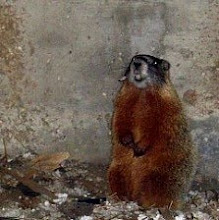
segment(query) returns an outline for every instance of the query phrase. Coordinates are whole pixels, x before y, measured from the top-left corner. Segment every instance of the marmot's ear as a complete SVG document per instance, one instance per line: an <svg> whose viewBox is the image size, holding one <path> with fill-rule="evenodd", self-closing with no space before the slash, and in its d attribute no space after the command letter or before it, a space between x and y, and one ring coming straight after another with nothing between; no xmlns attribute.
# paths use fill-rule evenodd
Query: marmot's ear
<svg viewBox="0 0 219 220"><path fill-rule="evenodd" d="M162 60L161 66L164 71L168 71L169 70L171 66L169 62L165 60Z"/></svg>

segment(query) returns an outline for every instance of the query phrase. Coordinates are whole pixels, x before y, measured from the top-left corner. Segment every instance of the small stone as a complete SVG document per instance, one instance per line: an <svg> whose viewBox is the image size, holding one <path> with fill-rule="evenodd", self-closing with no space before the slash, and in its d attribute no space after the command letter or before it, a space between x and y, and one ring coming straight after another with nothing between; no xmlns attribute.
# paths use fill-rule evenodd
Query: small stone
<svg viewBox="0 0 219 220"><path fill-rule="evenodd" d="M26 159L31 157L33 155L29 152L23 154L23 158L25 158Z"/></svg>
<svg viewBox="0 0 219 220"><path fill-rule="evenodd" d="M187 220L188 219L192 219L193 217L192 213L190 213L186 215Z"/></svg>
<svg viewBox="0 0 219 220"><path fill-rule="evenodd" d="M186 220L185 216L182 214L181 214L177 216L176 215L175 220Z"/></svg>
<svg viewBox="0 0 219 220"><path fill-rule="evenodd" d="M66 202L68 195L65 193L58 193L57 195L56 193L57 199L52 200L56 203L61 204L65 202Z"/></svg>
<svg viewBox="0 0 219 220"><path fill-rule="evenodd" d="M22 47L20 46L18 46L17 49L21 51L22 51Z"/></svg>
<svg viewBox="0 0 219 220"><path fill-rule="evenodd" d="M195 90L190 89L186 91L183 95L183 100L187 103L192 104L190 105L194 105L197 100L197 94L196 90Z"/></svg>
<svg viewBox="0 0 219 220"><path fill-rule="evenodd" d="M93 217L89 216L84 216L80 217L80 220L93 220Z"/></svg>
<svg viewBox="0 0 219 220"><path fill-rule="evenodd" d="M48 207L49 207L50 204L49 201L46 200L44 203L45 206Z"/></svg>

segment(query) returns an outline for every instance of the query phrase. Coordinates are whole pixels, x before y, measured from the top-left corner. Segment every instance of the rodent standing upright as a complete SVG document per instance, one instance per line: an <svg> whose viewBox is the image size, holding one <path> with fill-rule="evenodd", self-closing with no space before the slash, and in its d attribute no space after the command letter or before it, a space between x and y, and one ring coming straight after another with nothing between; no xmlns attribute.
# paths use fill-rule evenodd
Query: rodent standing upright
<svg viewBox="0 0 219 220"><path fill-rule="evenodd" d="M114 106L114 112L112 120L113 152L112 161L108 170L108 177L110 192L112 194L116 194L119 199L135 201L144 207L151 207L149 206L162 207L169 206L171 203L173 208L180 208L182 201L183 194L188 190L194 174L197 162L197 150L191 139L183 109L182 104L170 80L170 65L168 61L148 55L136 55L132 59L122 79L123 84L117 95Z"/></svg>

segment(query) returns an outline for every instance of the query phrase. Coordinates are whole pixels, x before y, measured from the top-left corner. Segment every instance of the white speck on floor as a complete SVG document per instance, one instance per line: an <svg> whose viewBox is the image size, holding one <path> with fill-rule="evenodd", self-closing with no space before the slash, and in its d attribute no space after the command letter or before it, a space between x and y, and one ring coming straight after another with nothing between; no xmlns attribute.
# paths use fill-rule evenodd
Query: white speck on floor
<svg viewBox="0 0 219 220"><path fill-rule="evenodd" d="M93 217L89 216L83 216L78 220L93 220Z"/></svg>
<svg viewBox="0 0 219 220"><path fill-rule="evenodd" d="M185 216L182 214L180 215L175 217L175 220L186 220Z"/></svg>
<svg viewBox="0 0 219 220"><path fill-rule="evenodd" d="M143 214L140 214L137 219L138 220L147 220L149 218Z"/></svg>
<svg viewBox="0 0 219 220"><path fill-rule="evenodd" d="M52 200L56 203L59 204L59 205L63 203L67 200L68 194L64 193L59 193L55 195L59 198Z"/></svg>

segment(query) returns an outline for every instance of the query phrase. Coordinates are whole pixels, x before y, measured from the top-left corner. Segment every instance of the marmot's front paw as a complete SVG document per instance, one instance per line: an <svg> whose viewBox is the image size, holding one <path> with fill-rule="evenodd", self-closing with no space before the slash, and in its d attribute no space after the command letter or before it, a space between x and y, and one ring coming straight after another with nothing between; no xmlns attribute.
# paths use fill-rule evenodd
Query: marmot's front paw
<svg viewBox="0 0 219 220"><path fill-rule="evenodd" d="M134 147L136 148L133 148L135 158L136 157L143 156L144 155L152 148L151 145L149 145L145 148L143 148L136 146Z"/></svg>
<svg viewBox="0 0 219 220"><path fill-rule="evenodd" d="M146 149L137 147L136 147L132 150L134 151L134 155L135 157L139 157L145 155L146 151Z"/></svg>
<svg viewBox="0 0 219 220"><path fill-rule="evenodd" d="M122 145L123 145L130 148L134 148L135 146L134 140L132 135L130 134L125 135L124 137L122 137L120 141Z"/></svg>

